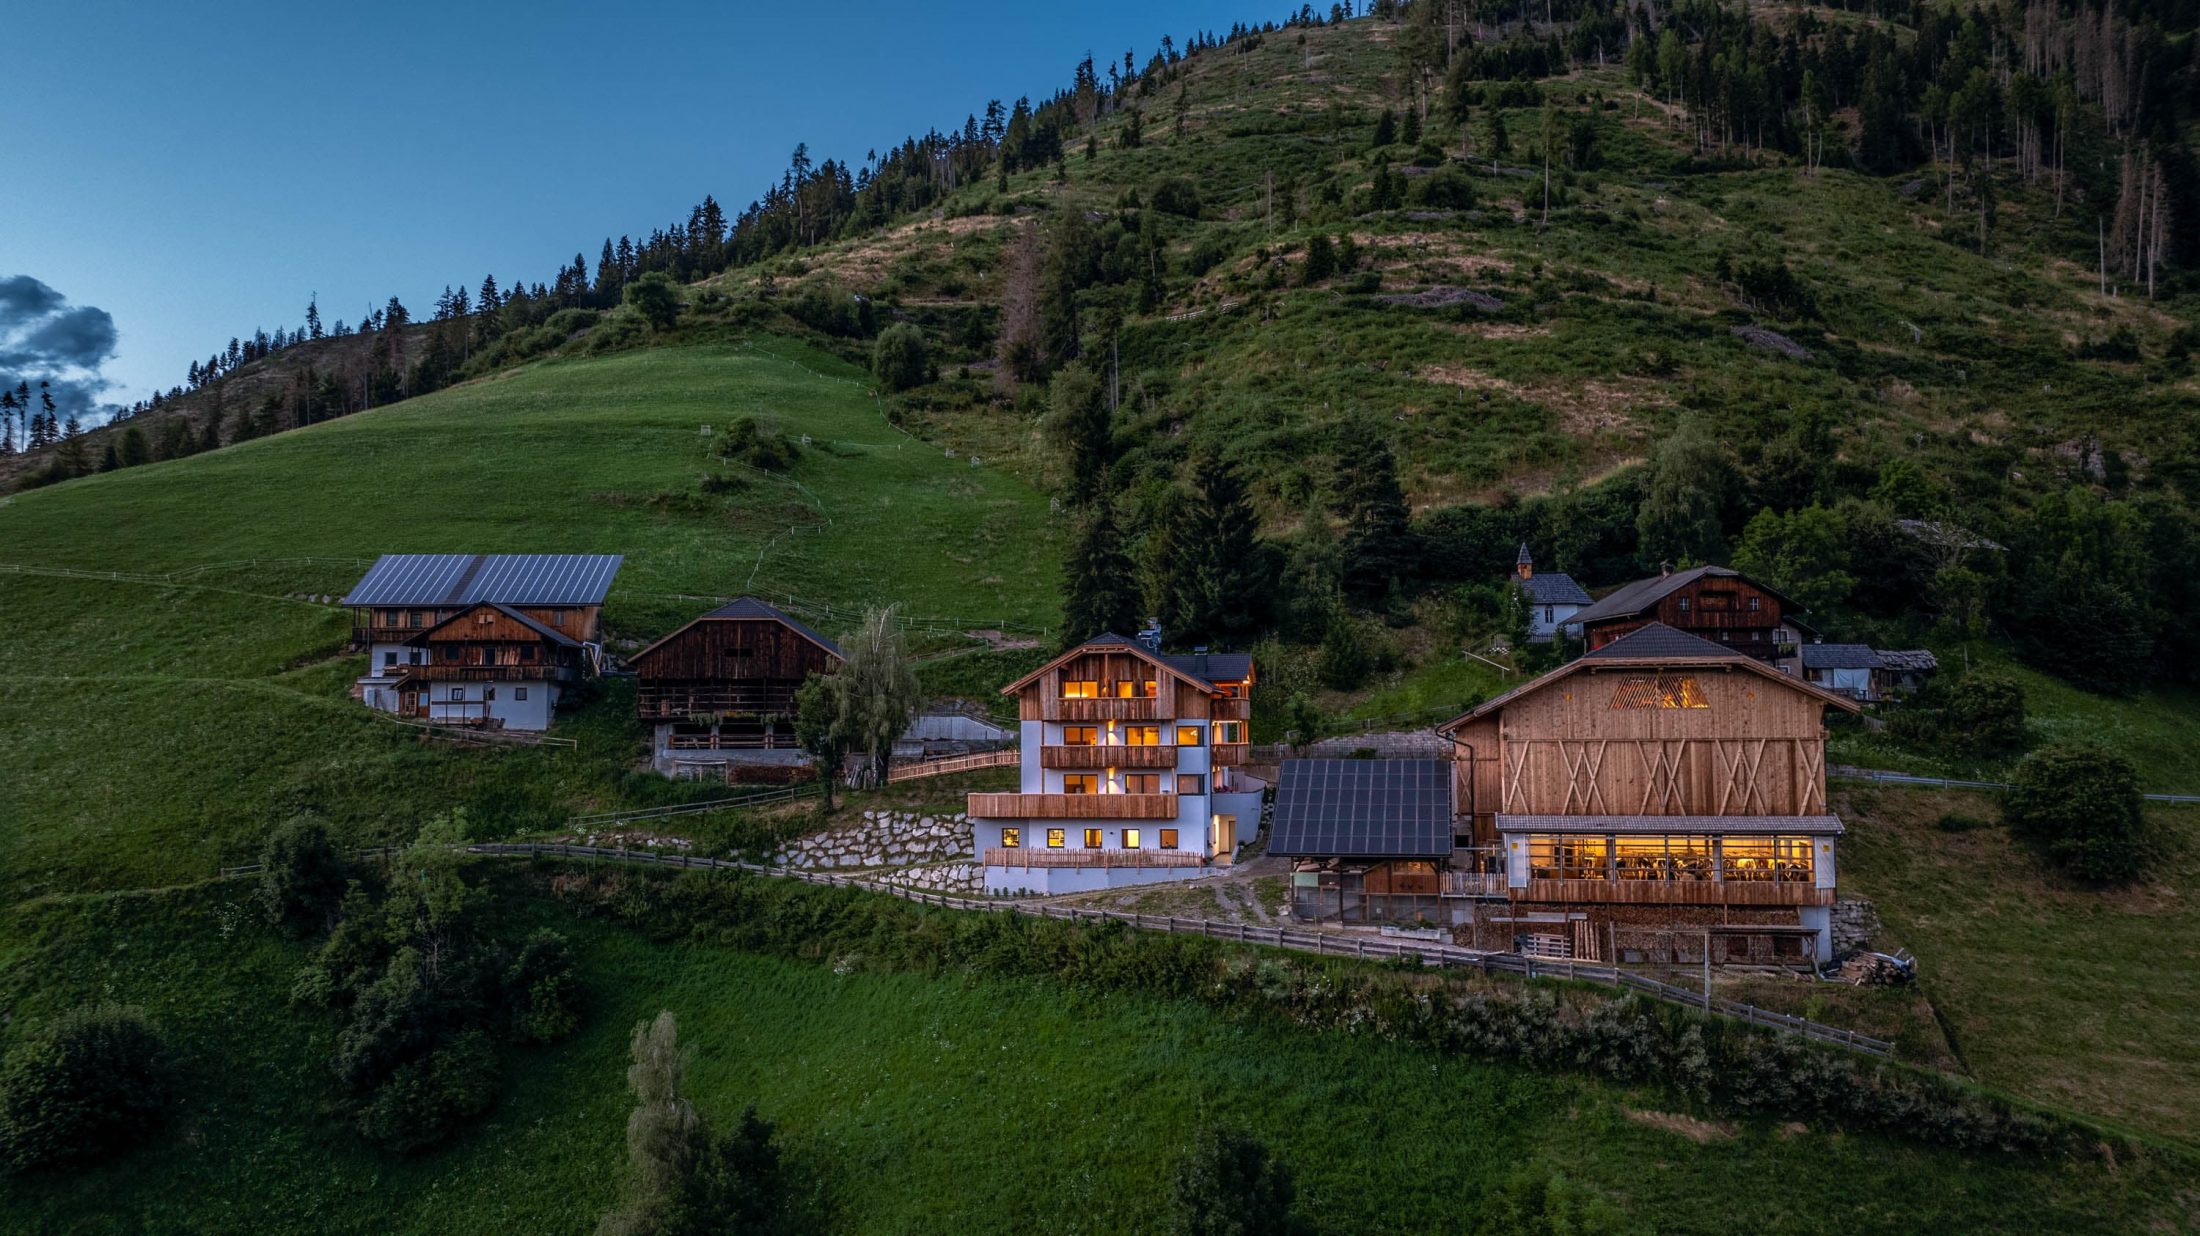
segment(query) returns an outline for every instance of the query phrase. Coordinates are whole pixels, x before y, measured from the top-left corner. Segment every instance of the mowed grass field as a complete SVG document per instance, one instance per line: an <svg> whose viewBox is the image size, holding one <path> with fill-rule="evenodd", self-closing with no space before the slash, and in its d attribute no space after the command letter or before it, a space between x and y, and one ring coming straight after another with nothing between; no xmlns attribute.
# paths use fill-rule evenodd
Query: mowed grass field
<svg viewBox="0 0 2200 1236"><path fill-rule="evenodd" d="M358 845L401 840L436 812L466 808L483 836L553 828L571 813L710 793L634 770L643 750L627 693L615 682L561 715L558 732L579 742L578 751L471 751L431 743L354 705L345 694L364 659L344 654L349 613L311 598L342 596L374 554L403 551L618 552L628 555L604 618L613 640L648 640L709 606L704 598L758 589L848 611L892 603L913 614L1036 627L1052 623L1056 550L1042 497L1011 477L944 455L887 425L857 370L788 340L762 339L545 363L481 383L234 448L0 499L0 568L0 616L0 898L175 883L253 859L268 828L300 810L319 811ZM764 415L813 443L787 475L748 474L747 488L719 498L697 485L709 463L700 429L742 414ZM174 580L81 578L53 570L170 574Z"/></svg>
<svg viewBox="0 0 2200 1236"><path fill-rule="evenodd" d="M2169 1231L2180 1222L2171 1162L2063 1165L1957 1155L1801 1126L1693 1121L1652 1095L1356 1038L1234 1020L1185 1004L1086 993L1057 985L865 972L858 957L817 965L697 945L663 945L511 892L499 913L556 926L577 940L590 1012L576 1038L514 1057L500 1108L445 1149L411 1158L369 1152L330 1114L332 1023L281 997L305 951L257 922L248 885L234 883L118 897L56 899L0 911L0 1002L35 1017L89 998L141 1003L178 1041L188 1082L178 1126L131 1160L87 1173L7 1182L0 1230L28 1232L587 1232L615 1194L629 1100L622 1085L630 1026L664 1008L676 1012L693 1059L690 1095L707 1116L725 1122L750 1103L781 1126L794 1176L836 1231L867 1233L1149 1232L1162 1224L1173 1161L1200 1122L1220 1119L1256 1129L1298 1174L1307 1210L1327 1231L1469 1231L1491 1192L1524 1175L1556 1180L1572 1206L1601 1203L1623 1218L1622 1230L1682 1232Z"/></svg>

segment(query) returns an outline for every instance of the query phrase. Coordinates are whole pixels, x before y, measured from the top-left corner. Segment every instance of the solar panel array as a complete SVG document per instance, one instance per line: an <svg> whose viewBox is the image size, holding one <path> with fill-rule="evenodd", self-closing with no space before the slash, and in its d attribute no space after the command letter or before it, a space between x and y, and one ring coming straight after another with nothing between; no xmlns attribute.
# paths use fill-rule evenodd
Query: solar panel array
<svg viewBox="0 0 2200 1236"><path fill-rule="evenodd" d="M1305 759L1284 762L1271 827L1270 852L1287 857L1442 857L1452 849L1454 813L1453 771L1447 760L1373 760Z"/></svg>
<svg viewBox="0 0 2200 1236"><path fill-rule="evenodd" d="M624 559L621 555L536 554L532 555L396 554L381 556L343 602L359 606L452 606L488 602L512 605L601 605Z"/></svg>

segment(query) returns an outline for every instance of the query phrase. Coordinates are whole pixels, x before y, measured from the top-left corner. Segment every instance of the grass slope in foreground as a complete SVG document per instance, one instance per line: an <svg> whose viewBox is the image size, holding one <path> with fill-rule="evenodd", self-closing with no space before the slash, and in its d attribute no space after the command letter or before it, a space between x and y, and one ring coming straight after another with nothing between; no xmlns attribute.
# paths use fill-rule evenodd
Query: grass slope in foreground
<svg viewBox="0 0 2200 1236"><path fill-rule="evenodd" d="M1229 1019L1183 1003L1086 994L1054 984L875 974L696 945L665 946L535 900L507 902L502 914L548 920L575 937L592 1008L578 1037L519 1057L502 1106L446 1149L413 1159L370 1152L329 1114L331 1025L285 1008L284 992L304 952L257 922L248 884L224 884L153 894L51 900L0 914L0 1003L33 1017L97 996L141 1003L181 1044L190 1081L180 1126L128 1161L79 1175L9 1181L0 1231L586 1232L613 1197L624 1148L626 1037L635 1020L670 1007L698 1056L690 1090L702 1110L723 1121L751 1101L783 1128L797 1176L822 1190L834 1230L853 1232L1151 1232L1162 1220L1172 1161L1200 1120L1219 1117L1257 1130L1298 1172L1307 1209L1330 1230L1420 1232L1466 1228L1484 1196L1522 1170L1557 1173L1647 1230L1747 1232L1981 1230L2131 1231L2175 1220L2163 1168L2143 1163L2121 1169L1963 1156L1792 1126L1712 1124L1669 1115L1656 1096L1343 1036Z"/></svg>

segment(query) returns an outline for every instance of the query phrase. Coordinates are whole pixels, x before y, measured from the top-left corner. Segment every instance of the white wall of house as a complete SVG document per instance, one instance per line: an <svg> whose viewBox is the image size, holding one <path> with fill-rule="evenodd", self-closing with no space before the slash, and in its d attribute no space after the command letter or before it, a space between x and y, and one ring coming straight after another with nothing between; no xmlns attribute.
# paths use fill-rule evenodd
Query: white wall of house
<svg viewBox="0 0 2200 1236"><path fill-rule="evenodd" d="M1583 607L1575 604L1536 604L1529 607L1529 633L1532 640L1542 641L1553 638L1562 627L1568 627L1574 614L1578 613Z"/></svg>
<svg viewBox="0 0 2200 1236"><path fill-rule="evenodd" d="M385 712L397 712L400 707L400 693L385 684L397 676L397 667L421 663L425 658L425 650L398 644L376 643L369 648L369 671L359 681L362 688L361 699L368 707Z"/></svg>
<svg viewBox="0 0 2200 1236"><path fill-rule="evenodd" d="M558 694L558 685L544 681L509 680L493 682L429 683L428 704L430 721L478 722L485 718L501 722L504 729L538 731L549 729Z"/></svg>

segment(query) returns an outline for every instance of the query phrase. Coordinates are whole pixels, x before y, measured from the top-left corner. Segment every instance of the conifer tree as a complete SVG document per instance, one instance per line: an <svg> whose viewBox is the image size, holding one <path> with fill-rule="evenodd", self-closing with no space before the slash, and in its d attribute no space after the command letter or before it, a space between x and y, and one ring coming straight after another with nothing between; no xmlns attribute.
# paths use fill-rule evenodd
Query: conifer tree
<svg viewBox="0 0 2200 1236"><path fill-rule="evenodd" d="M1337 429L1331 509L1346 522L1341 551L1346 592L1364 601L1382 596L1410 571L1412 559L1412 528L1392 449L1384 430L1366 415L1348 417Z"/></svg>
<svg viewBox="0 0 2200 1236"><path fill-rule="evenodd" d="M1080 524L1065 567L1065 593L1063 611L1062 643L1065 648L1104 632L1127 633L1137 624L1139 595L1133 565L1124 549L1112 502L1095 502Z"/></svg>
<svg viewBox="0 0 2200 1236"><path fill-rule="evenodd" d="M1511 150L1510 140L1499 101L1497 87L1491 86L1485 100L1480 120L1481 127L1477 137L1480 153L1489 158L1492 175L1499 170L1499 158Z"/></svg>
<svg viewBox="0 0 2200 1236"><path fill-rule="evenodd" d="M1085 507L1105 492L1108 469L1112 461L1111 414L1099 376L1083 363L1071 362L1057 371L1051 384L1047 432L1066 471L1063 487L1063 499L1073 507Z"/></svg>

